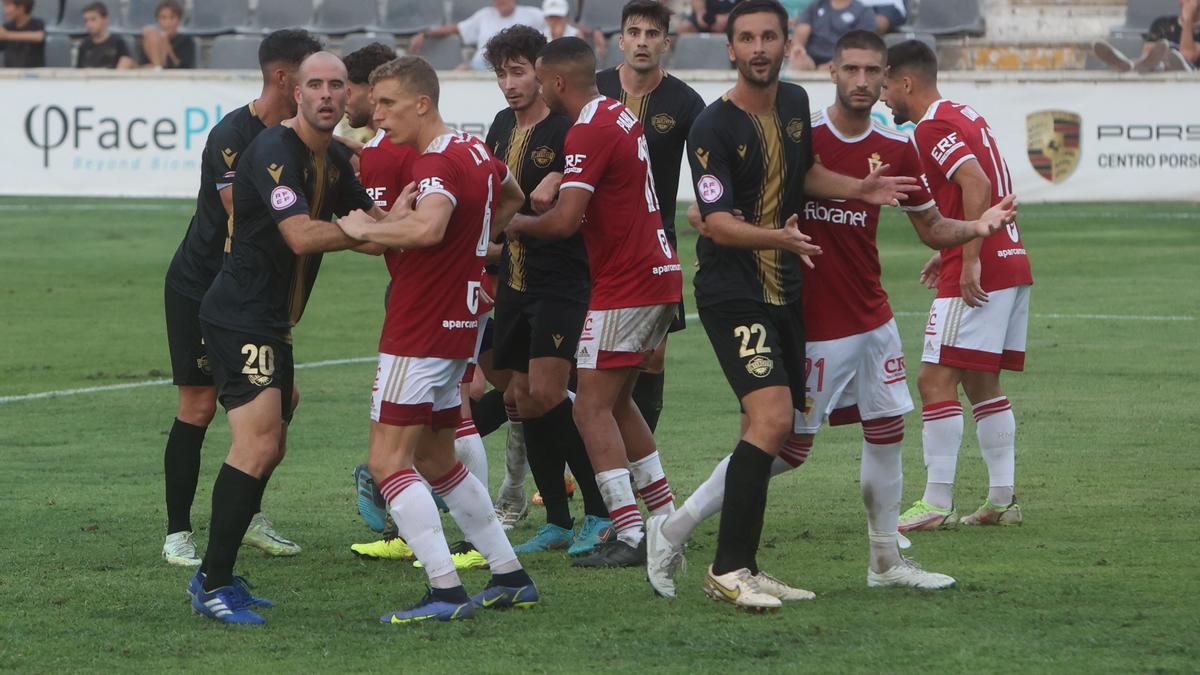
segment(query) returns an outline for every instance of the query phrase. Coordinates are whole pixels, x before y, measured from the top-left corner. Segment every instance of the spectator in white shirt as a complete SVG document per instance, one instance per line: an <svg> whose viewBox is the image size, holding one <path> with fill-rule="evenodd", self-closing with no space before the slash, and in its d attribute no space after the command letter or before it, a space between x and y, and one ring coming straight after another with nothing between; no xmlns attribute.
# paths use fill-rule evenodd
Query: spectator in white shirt
<svg viewBox="0 0 1200 675"><path fill-rule="evenodd" d="M408 52L418 55L426 38L438 38L456 34L460 35L464 43L477 46L476 52L470 61L459 66L459 69L492 70L485 58L485 45L494 36L506 28L516 25L526 25L546 33L547 27L542 10L535 7L518 6L515 0L493 0L493 6L482 8L463 21L434 28L418 34L411 39Z"/></svg>

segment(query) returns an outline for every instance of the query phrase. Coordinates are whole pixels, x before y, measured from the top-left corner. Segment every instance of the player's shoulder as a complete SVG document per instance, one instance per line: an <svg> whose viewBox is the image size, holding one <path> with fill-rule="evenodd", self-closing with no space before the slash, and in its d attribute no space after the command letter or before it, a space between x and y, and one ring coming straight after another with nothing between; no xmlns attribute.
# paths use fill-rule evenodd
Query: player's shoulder
<svg viewBox="0 0 1200 675"><path fill-rule="evenodd" d="M552 113L538 123L537 127L545 132L560 136L564 134L570 129L573 124L572 120L568 116Z"/></svg>
<svg viewBox="0 0 1200 675"><path fill-rule="evenodd" d="M660 85L663 89L663 91L670 94L674 97L678 97L684 100L693 99L703 100L699 93L685 81L668 72L665 72L663 81Z"/></svg>
<svg viewBox="0 0 1200 675"><path fill-rule="evenodd" d="M254 112L252 105L247 104L239 107L229 112L216 123L209 134L208 140L212 143L230 144L236 142L247 144L260 132L264 129L264 125Z"/></svg>
<svg viewBox="0 0 1200 675"><path fill-rule="evenodd" d="M793 83L780 81L777 95L777 100L782 105L801 105L808 108L809 98L807 92L802 86Z"/></svg>
<svg viewBox="0 0 1200 675"><path fill-rule="evenodd" d="M717 130L734 119L743 116L739 114L740 110L725 94L706 106L697 117L693 129Z"/></svg>
<svg viewBox="0 0 1200 675"><path fill-rule="evenodd" d="M911 140L908 135L898 130L890 128L878 122L873 120L871 130L872 137L880 142L898 147L911 146Z"/></svg>
<svg viewBox="0 0 1200 675"><path fill-rule="evenodd" d="M611 67L596 72L596 81L598 90L603 94L607 96L618 96L621 89L618 67Z"/></svg>
<svg viewBox="0 0 1200 675"><path fill-rule="evenodd" d="M599 127L611 124L625 107L619 100L602 95L593 99L582 108L578 117L573 124L577 127L584 126Z"/></svg>
<svg viewBox="0 0 1200 675"><path fill-rule="evenodd" d="M491 126L503 129L510 129L516 125L516 112L511 108L506 106L496 113Z"/></svg>

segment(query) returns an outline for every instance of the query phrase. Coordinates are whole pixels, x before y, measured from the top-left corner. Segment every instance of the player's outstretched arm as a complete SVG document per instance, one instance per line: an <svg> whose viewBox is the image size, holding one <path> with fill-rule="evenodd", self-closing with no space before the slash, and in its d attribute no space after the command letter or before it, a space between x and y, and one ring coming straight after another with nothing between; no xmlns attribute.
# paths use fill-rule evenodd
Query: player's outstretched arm
<svg viewBox="0 0 1200 675"><path fill-rule="evenodd" d="M546 239L565 239L578 231L592 195L590 190L580 187L568 187L560 191L557 202L553 208L545 213L535 216L520 214L514 215L505 230L509 234L523 234Z"/></svg>
<svg viewBox="0 0 1200 675"><path fill-rule="evenodd" d="M810 257L822 254L821 248L811 243L811 238L799 230L798 225L799 216L794 214L787 220L783 228L773 229L758 227L743 220L739 216L729 212L720 211L708 214L704 219L706 234L715 243L722 246L759 250L777 249L790 251L802 257L807 265L811 267Z"/></svg>
<svg viewBox="0 0 1200 675"><path fill-rule="evenodd" d="M494 240L507 226L513 217L525 202L525 196L518 182L510 173L502 184L495 211L492 219L489 240Z"/></svg>
<svg viewBox="0 0 1200 675"><path fill-rule="evenodd" d="M412 210L408 210L402 217L396 219L397 209L393 211L387 219L377 220L367 213L357 210L339 219L337 224L348 236L364 241L382 245L394 249L406 249L427 248L438 245L444 238L454 207L450 198L441 193L431 193L424 196ZM412 199L415 186L411 184L405 188L397 202L398 206Z"/></svg>
<svg viewBox="0 0 1200 675"><path fill-rule="evenodd" d="M295 215L278 222L279 230L291 250L297 255L302 255L351 249L364 243L349 236L334 223L312 219L307 215Z"/></svg>
<svg viewBox="0 0 1200 675"><path fill-rule="evenodd" d="M805 195L811 198L834 199L856 199L870 204L897 206L908 199L908 193L920 190L917 179L909 176L889 176L883 175L890 165L882 165L862 180L834 172L818 163L814 163L807 173L805 179Z"/></svg>
<svg viewBox="0 0 1200 675"><path fill-rule="evenodd" d="M945 218L936 206L919 212L908 212L909 217L920 239L929 247L938 250L960 246L972 240L987 237L1016 220L1017 202L1015 195L1009 195L999 203L989 209L977 220L967 221Z"/></svg>

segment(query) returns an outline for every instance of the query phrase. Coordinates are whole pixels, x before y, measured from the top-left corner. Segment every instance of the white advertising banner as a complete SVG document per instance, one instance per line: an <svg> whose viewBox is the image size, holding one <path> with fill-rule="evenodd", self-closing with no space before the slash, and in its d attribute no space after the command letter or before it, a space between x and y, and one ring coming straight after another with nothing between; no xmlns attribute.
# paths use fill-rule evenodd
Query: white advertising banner
<svg viewBox="0 0 1200 675"><path fill-rule="evenodd" d="M10 102L0 109L4 159L0 166L0 195L189 197L198 189L200 155L208 132L221 116L253 99L259 89L258 74L195 71L188 74L82 74L66 70L0 74ZM1191 80L1161 76L1152 79L1076 73L994 76L955 73L943 76L942 94L968 104L989 120L1012 174L1015 190L1025 202L1200 200L1200 85ZM455 127L483 135L503 101L491 76L455 73L444 76L441 99L444 118ZM692 84L708 102L717 98L733 84L725 73L680 73L675 73ZM804 80L814 107L832 104L834 91L827 78ZM679 197L691 201L690 171L684 168ZM880 104L874 114L880 122L895 127L886 108Z"/></svg>

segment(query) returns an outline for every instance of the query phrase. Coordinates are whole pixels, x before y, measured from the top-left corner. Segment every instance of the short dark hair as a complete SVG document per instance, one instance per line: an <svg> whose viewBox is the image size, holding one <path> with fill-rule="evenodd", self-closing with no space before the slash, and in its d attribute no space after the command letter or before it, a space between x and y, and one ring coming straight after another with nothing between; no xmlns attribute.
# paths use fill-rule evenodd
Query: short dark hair
<svg viewBox="0 0 1200 675"><path fill-rule="evenodd" d="M485 58L493 70L499 70L506 61L524 59L528 61L531 65L535 63L541 50L547 45L547 39L541 31L525 25L516 25L505 29L491 38L485 45Z"/></svg>
<svg viewBox="0 0 1200 675"><path fill-rule="evenodd" d="M737 19L745 15L768 12L775 13L781 23L782 34L785 39L788 35L788 11L776 0L744 0L734 6L727 18L726 29L727 40L732 44L734 33L734 27Z"/></svg>
<svg viewBox="0 0 1200 675"><path fill-rule="evenodd" d="M936 82L938 67L937 57L934 51L926 44L918 40L910 40L894 45L888 50L887 55L889 70L895 73L902 72L913 75L928 82Z"/></svg>
<svg viewBox="0 0 1200 675"><path fill-rule="evenodd" d="M834 55L836 59L844 50L853 49L859 49L873 51L887 56L888 49L885 43L875 32L857 29L846 33L839 38L835 46Z"/></svg>
<svg viewBox="0 0 1200 675"><path fill-rule="evenodd" d="M569 64L573 65L580 69L585 69L590 71L594 74L596 63L595 53L587 42L577 37L563 37L549 42L538 55L544 65L558 66Z"/></svg>
<svg viewBox="0 0 1200 675"><path fill-rule="evenodd" d="M657 0L631 0L623 6L621 18L621 28L623 32L627 22L631 18L642 18L649 21L665 33L669 31L669 25L672 14L671 10Z"/></svg>
<svg viewBox="0 0 1200 675"><path fill-rule="evenodd" d="M172 12L177 18L182 18L184 13L181 3L176 0L163 0L155 7L155 17L157 17L164 9Z"/></svg>
<svg viewBox="0 0 1200 675"><path fill-rule="evenodd" d="M26 13L32 13L34 5L34 0L3 0L7 3L24 9Z"/></svg>
<svg viewBox="0 0 1200 675"><path fill-rule="evenodd" d="M260 67L265 71L270 64L281 63L298 67L302 61L310 55L322 50L322 45L318 39L305 30L297 29L285 29L275 31L267 35L259 45L258 56Z"/></svg>
<svg viewBox="0 0 1200 675"><path fill-rule="evenodd" d="M385 79L397 79L407 91L429 96L435 107L439 104L440 87L436 71L428 62L418 56L402 56L379 66L372 71L369 82L372 86Z"/></svg>
<svg viewBox="0 0 1200 675"><path fill-rule="evenodd" d="M81 14L86 14L90 12L96 12L102 17L109 17L109 12L107 6L102 2L93 2L81 8Z"/></svg>
<svg viewBox="0 0 1200 675"><path fill-rule="evenodd" d="M347 70L349 81L356 84L368 84L371 73L376 68L396 58L396 52L390 47L378 42L374 42L359 49L344 57L343 61Z"/></svg>

